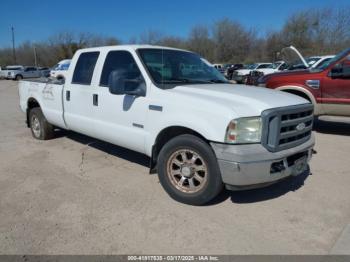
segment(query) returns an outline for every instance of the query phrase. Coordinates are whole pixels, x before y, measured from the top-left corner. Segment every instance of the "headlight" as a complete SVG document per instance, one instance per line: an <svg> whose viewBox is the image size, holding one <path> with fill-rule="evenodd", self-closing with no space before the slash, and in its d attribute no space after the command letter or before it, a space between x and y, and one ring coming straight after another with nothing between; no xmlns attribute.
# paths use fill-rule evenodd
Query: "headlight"
<svg viewBox="0 0 350 262"><path fill-rule="evenodd" d="M226 143L238 144L243 143L241 144L248 143L259 143L261 140L261 133L262 127L261 118L259 117L249 117L247 118L241 118L232 120L229 124L227 128L225 140Z"/></svg>

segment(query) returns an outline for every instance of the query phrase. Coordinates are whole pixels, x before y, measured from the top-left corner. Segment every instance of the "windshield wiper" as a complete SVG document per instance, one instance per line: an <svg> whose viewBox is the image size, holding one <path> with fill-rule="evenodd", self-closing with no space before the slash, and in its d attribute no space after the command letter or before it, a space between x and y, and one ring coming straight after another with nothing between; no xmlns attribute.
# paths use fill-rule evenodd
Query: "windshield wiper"
<svg viewBox="0 0 350 262"><path fill-rule="evenodd" d="M175 79L170 79L162 80L162 83L176 83L174 82L183 83L209 83L212 81L202 80L191 79L183 78L173 78Z"/></svg>
<svg viewBox="0 0 350 262"><path fill-rule="evenodd" d="M229 83L226 81L218 79L202 80L193 79L181 78L172 78L174 79L170 79L162 80L163 85L165 83L193 83L193 84L197 83L201 84L214 83Z"/></svg>
<svg viewBox="0 0 350 262"><path fill-rule="evenodd" d="M208 80L208 82L213 83L228 83L228 81L226 81L218 79L210 79L212 80Z"/></svg>

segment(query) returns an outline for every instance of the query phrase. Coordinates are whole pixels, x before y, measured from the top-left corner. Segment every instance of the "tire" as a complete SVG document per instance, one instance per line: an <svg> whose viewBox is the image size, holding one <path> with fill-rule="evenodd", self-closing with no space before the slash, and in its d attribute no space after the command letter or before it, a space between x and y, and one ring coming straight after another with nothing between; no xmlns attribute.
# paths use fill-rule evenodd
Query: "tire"
<svg viewBox="0 0 350 262"><path fill-rule="evenodd" d="M40 108L38 107L34 107L36 108L31 109L29 113L29 121L32 134L32 135L35 139L42 140L46 140L50 139L54 137L54 130L53 126L49 123L47 121Z"/></svg>
<svg viewBox="0 0 350 262"><path fill-rule="evenodd" d="M223 185L220 171L215 154L209 145L201 139L193 135L186 134L175 137L165 144L161 150L158 157L158 176L161 184L166 192L175 200L186 204L195 205L202 205L207 203L218 195L223 190Z"/></svg>
<svg viewBox="0 0 350 262"><path fill-rule="evenodd" d="M23 76L21 75L16 75L15 80L18 81L23 79Z"/></svg>

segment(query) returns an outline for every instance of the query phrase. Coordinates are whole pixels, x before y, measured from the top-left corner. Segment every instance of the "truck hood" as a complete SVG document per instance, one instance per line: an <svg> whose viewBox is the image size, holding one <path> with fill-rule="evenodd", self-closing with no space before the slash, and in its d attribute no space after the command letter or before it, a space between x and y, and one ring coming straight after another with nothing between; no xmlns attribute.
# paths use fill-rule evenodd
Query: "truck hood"
<svg viewBox="0 0 350 262"><path fill-rule="evenodd" d="M310 66L306 61L305 59L297 49L293 46L288 46L290 47L286 47L281 50L281 56L283 59L289 66L301 64L305 66L305 68L309 68Z"/></svg>
<svg viewBox="0 0 350 262"><path fill-rule="evenodd" d="M289 76L287 77L293 76L297 76L311 74L316 72L313 72L309 69L303 69L301 70L293 70L287 71L289 70L283 71L279 71L269 75L270 76Z"/></svg>
<svg viewBox="0 0 350 262"><path fill-rule="evenodd" d="M216 107L224 107L227 109L233 110L237 117L260 116L263 111L268 109L295 105L308 103L308 101L300 97L283 92L264 88L233 84L200 84L196 85L191 85L179 86L168 90L175 95L176 99L182 99L181 101L187 101L196 107L198 106L211 111L216 110Z"/></svg>

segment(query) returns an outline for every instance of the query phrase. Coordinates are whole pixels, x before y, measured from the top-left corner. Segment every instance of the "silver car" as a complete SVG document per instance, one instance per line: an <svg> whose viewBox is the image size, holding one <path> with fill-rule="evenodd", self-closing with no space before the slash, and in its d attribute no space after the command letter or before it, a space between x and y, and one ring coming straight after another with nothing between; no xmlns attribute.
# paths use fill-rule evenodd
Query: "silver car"
<svg viewBox="0 0 350 262"><path fill-rule="evenodd" d="M7 74L5 77L6 79L19 80L26 78L38 78L42 76L42 72L36 67L32 66L27 66L25 67L18 67L7 70Z"/></svg>

